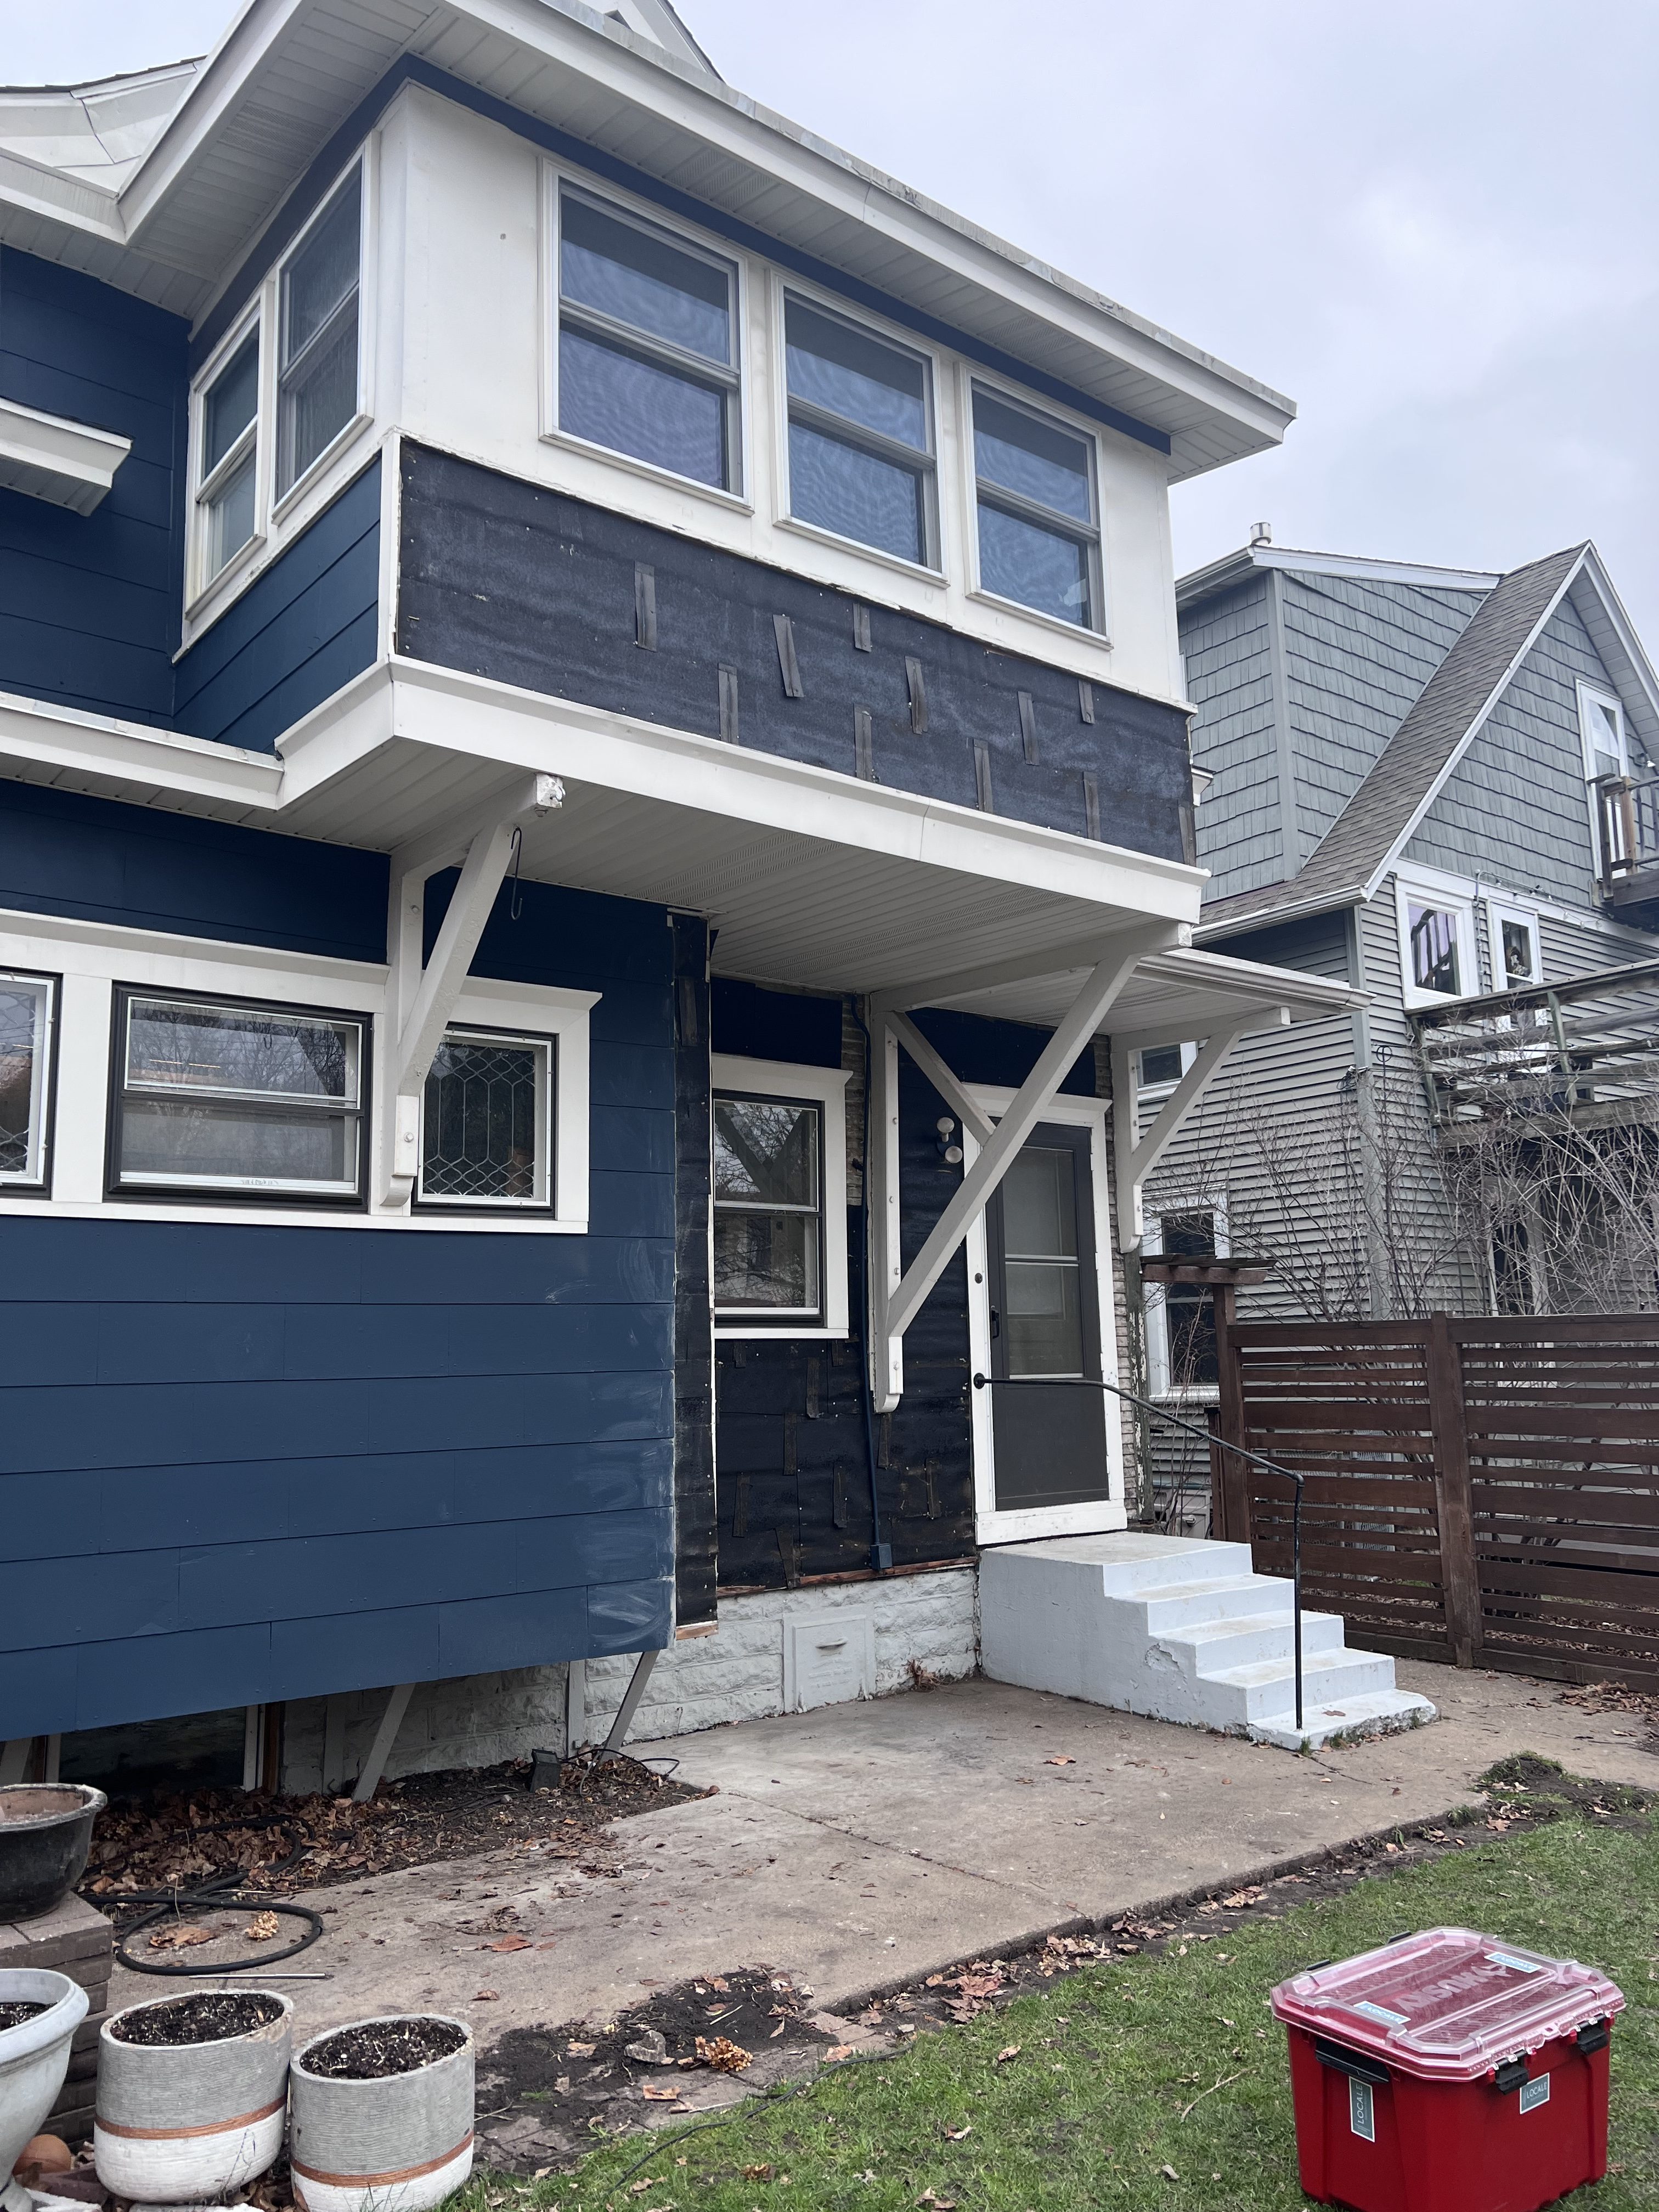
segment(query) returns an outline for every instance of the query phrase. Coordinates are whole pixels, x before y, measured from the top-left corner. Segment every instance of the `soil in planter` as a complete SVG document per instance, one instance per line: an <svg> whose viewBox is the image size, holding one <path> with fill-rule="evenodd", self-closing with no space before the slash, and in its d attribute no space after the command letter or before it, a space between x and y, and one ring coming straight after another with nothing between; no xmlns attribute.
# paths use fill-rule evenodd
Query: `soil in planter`
<svg viewBox="0 0 1659 2212"><path fill-rule="evenodd" d="M0 2032L15 2027L47 2010L49 2007L43 2003L21 2001L0 2003Z"/></svg>
<svg viewBox="0 0 1659 2212"><path fill-rule="evenodd" d="M250 2033L280 2019L283 2008L276 1998L261 1992L196 1993L131 2013L110 2025L111 2036L125 2043L146 2046L182 2047L216 2042Z"/></svg>
<svg viewBox="0 0 1659 2212"><path fill-rule="evenodd" d="M368 2081L410 2073L458 2051L466 2040L465 2031L457 2023L428 2015L368 2022L323 2039L301 2053L301 2063L307 2072L331 2079Z"/></svg>

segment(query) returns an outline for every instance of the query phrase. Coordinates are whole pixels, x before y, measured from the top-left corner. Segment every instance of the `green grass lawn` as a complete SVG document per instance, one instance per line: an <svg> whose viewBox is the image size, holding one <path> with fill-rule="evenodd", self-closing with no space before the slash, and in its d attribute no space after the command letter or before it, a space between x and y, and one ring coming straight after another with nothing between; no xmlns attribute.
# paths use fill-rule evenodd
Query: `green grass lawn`
<svg viewBox="0 0 1659 2212"><path fill-rule="evenodd" d="M489 2175L468 2191L471 2212L536 2206L675 2208L675 2212L826 2212L842 2206L887 2212L949 2202L966 2212L1050 2212L1050 2208L1163 2207L1169 2212L1272 2212L1300 2205L1284 2035L1266 2007L1268 1989L1303 1964L1358 1953L1406 1929L1461 1923L1545 1953L1574 1956L1609 1973L1629 2001L1613 2034L1611 2172L1593 2199L1596 2212L1653 2212L1659 2185L1659 1832L1574 1817L1485 1841L1187 1949L1080 1971L964 2027L928 2035L897 2056L825 2069L805 2092L757 2102L728 2124L700 2132L667 2129L648 2162L629 2176L646 2146L641 2136L617 2139L569 2173L532 2184Z"/></svg>

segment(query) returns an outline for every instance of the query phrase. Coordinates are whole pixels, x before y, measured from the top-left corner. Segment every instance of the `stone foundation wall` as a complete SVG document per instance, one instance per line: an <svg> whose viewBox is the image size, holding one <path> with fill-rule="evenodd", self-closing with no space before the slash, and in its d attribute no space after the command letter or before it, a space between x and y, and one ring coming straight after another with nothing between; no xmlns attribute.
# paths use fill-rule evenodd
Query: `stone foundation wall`
<svg viewBox="0 0 1659 2212"><path fill-rule="evenodd" d="M629 1738L634 1743L783 1712L785 1620L867 1613L873 1620L878 1695L912 1687L912 1664L945 1680L973 1674L978 1664L976 1570L957 1566L932 1572L726 1599L720 1603L718 1633L671 1644L659 1657ZM386 1771L390 1777L457 1766L481 1766L563 1744L568 1668L562 1665L422 1685L415 1692ZM287 1790L322 1788L327 1701L314 1698L289 1705L282 1779ZM625 1692L635 1661L629 1656L586 1662L586 1735L602 1741ZM386 1692L351 1693L338 1702L343 1735L343 1774L349 1780L363 1764L385 1706Z"/></svg>

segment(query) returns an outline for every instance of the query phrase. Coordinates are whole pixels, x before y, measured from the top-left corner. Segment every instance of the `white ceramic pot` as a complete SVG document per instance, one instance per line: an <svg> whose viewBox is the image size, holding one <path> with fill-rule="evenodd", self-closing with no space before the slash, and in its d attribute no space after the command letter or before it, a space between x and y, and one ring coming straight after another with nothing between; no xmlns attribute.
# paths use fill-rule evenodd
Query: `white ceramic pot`
<svg viewBox="0 0 1659 2212"><path fill-rule="evenodd" d="M293 2120L290 2159L295 2200L305 2212L425 2212L462 2187L472 2168L476 2045L465 2023L445 2020L444 2024L459 2029L465 2039L455 2051L410 2072L367 2080L344 2080L313 2072L306 2062L319 2047L347 2030L331 2030L306 2046L293 2061L291 2092Z"/></svg>
<svg viewBox="0 0 1659 2212"><path fill-rule="evenodd" d="M155 2204L217 2203L270 2167L282 2148L286 2119L287 2080L292 2043L292 2002L277 1992L234 1989L227 1995L259 1996L281 2008L277 2016L250 2031L213 2041L177 2045L140 2044L126 2040L112 2032L139 2014L188 2000L176 1996L126 2008L112 2015L101 2028L93 2147L99 2180L115 2196Z"/></svg>
<svg viewBox="0 0 1659 2212"><path fill-rule="evenodd" d="M0 1970L0 2003L27 2002L44 2004L48 2009L0 2033L0 2212L33 2212L28 2192L12 2176L12 2169L23 2147L40 2131L65 2080L73 2035L88 2012L88 1992L61 1973L40 1969Z"/></svg>

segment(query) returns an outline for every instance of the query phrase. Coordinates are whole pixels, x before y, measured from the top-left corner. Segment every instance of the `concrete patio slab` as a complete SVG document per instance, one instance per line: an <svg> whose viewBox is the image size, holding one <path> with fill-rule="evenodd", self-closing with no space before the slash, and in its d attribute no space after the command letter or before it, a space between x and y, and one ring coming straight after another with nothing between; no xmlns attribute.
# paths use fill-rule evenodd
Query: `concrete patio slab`
<svg viewBox="0 0 1659 2212"><path fill-rule="evenodd" d="M1565 1705L1554 1685L1402 1664L1401 1680L1431 1698L1443 1717L1427 1729L1304 1757L980 1680L631 1748L680 1760L680 1778L718 1793L618 1824L617 1875L586 1875L531 1847L405 1870L313 1893L331 1932L295 1966L328 1970L329 1981L289 1983L301 2034L374 2011L418 2007L469 2017L486 2045L508 2027L609 2017L659 1986L763 1960L811 1984L820 2005L836 2005L949 1963L1198 1890L1231 1885L1355 1838L1433 1819L1474 1799L1474 1778L1498 1758L1528 1749L1607 1781L1659 1785L1659 1757L1643 1748L1640 1717ZM185 1989L117 1969L112 2005ZM526 1948L489 1948L515 1933Z"/></svg>

